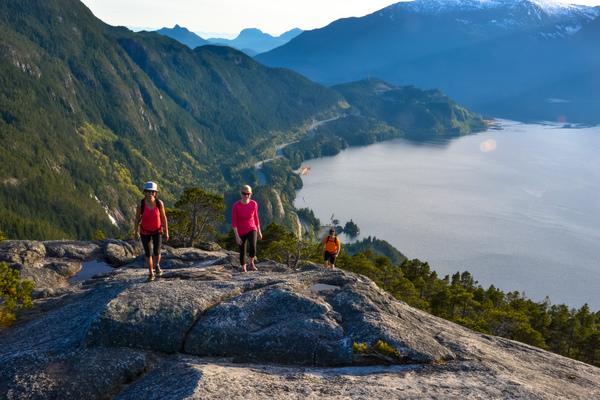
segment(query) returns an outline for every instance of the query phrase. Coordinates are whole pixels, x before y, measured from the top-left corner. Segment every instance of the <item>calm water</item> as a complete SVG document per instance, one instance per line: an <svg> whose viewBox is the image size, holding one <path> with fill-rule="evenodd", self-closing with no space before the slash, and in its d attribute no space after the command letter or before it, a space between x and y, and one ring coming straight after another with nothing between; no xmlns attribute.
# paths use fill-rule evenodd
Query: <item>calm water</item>
<svg viewBox="0 0 600 400"><path fill-rule="evenodd" d="M296 206L312 208L323 223L329 222L332 214L343 223L352 218L361 229L361 236L373 235L390 242L409 257L425 260L441 275L468 269L485 288L492 283L501 289L523 291L529 297L539 301L548 295L552 302L579 306L586 302L595 310L600 310L600 128L566 129L550 126L521 124L503 121L503 129L457 139L444 144L417 145L400 140L347 150L335 156L305 162L312 167L310 175L303 177L304 187L298 194Z"/></svg>
<svg viewBox="0 0 600 400"><path fill-rule="evenodd" d="M83 262L81 271L69 279L70 284L75 284L90 279L96 275L107 273L114 271L115 270L111 266L104 262L96 260L88 261Z"/></svg>

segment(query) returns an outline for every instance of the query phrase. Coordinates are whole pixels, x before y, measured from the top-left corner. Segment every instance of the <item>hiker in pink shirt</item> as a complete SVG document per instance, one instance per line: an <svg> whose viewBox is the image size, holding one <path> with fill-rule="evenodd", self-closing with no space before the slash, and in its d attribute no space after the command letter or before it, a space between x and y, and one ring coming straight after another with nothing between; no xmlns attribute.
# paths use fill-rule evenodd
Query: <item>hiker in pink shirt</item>
<svg viewBox="0 0 600 400"><path fill-rule="evenodd" d="M258 205L255 201L250 199L252 192L251 186L245 185L241 189L241 199L234 204L232 210L232 226L235 236L235 240L239 247L240 258L240 262L243 272L247 272L246 255L246 249L248 246L248 253L251 269L257 271L254 260L256 255L256 247L257 239L262 239L262 236L258 214Z"/></svg>

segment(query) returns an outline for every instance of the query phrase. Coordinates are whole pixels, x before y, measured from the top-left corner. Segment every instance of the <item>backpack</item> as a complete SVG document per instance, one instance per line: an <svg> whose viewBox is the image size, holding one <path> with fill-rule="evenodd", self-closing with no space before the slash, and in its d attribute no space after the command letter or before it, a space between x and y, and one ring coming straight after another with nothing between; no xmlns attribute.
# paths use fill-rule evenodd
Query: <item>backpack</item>
<svg viewBox="0 0 600 400"><path fill-rule="evenodd" d="M338 250L337 237L335 236L328 235L325 245L326 251L332 254L336 254Z"/></svg>

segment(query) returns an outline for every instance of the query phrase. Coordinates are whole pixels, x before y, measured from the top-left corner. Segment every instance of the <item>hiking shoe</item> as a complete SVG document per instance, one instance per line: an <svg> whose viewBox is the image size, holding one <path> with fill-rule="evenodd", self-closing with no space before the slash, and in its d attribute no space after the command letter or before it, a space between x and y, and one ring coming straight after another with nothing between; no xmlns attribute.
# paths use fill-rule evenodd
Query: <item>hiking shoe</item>
<svg viewBox="0 0 600 400"><path fill-rule="evenodd" d="M160 266L161 265L157 265L155 269L156 271L156 276L161 277L163 273L163 271Z"/></svg>
<svg viewBox="0 0 600 400"><path fill-rule="evenodd" d="M155 280L155 275L156 274L153 273L149 274L148 279L149 282L151 282Z"/></svg>

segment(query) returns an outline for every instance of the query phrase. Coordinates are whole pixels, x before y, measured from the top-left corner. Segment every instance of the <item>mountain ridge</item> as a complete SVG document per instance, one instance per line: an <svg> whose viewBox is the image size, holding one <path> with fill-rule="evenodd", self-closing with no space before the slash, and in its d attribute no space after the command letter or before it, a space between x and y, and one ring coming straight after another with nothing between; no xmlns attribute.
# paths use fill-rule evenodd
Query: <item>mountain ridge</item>
<svg viewBox="0 0 600 400"><path fill-rule="evenodd" d="M0 186L0 196L3 206L2 229L13 237L41 237L40 228L52 237L90 237L95 229L116 233L105 212L106 207L122 228L131 218L131 206L141 194L137 183L151 178L166 182L160 192L168 200L180 188L197 180L210 187L227 187L222 170L231 178L238 174L235 160L223 157L228 147L234 153L244 146L264 144L283 131L294 131L319 114L337 109L338 95L290 71L268 70L241 53L224 47L205 46L195 51L155 33L134 33L124 28L111 27L98 20L79 1L19 2L11 0L0 4L0 28L3 32L1 76L4 81L0 132L13 148L11 152L3 151L0 164L4 184ZM59 211L47 214L48 202ZM50 166L36 172L36 164ZM82 215L89 221L80 228ZM28 132L26 141L20 132ZM83 211L77 216L71 210ZM293 90L294 96L284 94Z"/></svg>
<svg viewBox="0 0 600 400"><path fill-rule="evenodd" d="M263 32L257 28L245 28L239 33L237 37L233 39L213 38L207 39L210 43L229 46L244 52L249 55L252 56L271 50L288 42L303 32L300 28L294 28L285 32L278 36L274 36Z"/></svg>
<svg viewBox="0 0 600 400"><path fill-rule="evenodd" d="M87 8L76 0L56 0L44 2L8 0L0 4L0 27L4 40L0 47L0 76L3 94L0 98L0 133L7 146L0 151L0 229L11 238L90 238L98 231L113 236L126 234L140 195L139 183L152 179L160 182L162 198L170 205L185 187L198 186L225 194L227 200L232 202L240 182L259 184L254 164L267 157L277 144L306 135L313 121L344 115L349 106L340 93L317 84L290 70L264 67L239 51L223 46L206 45L192 50L174 40L153 32L132 32L122 27L112 27L95 18ZM281 180L271 179L278 190L265 189L263 216L266 224L276 217L266 211L280 209L270 202L284 204L285 212L274 221L299 226L292 202L300 180L288 165L272 174L286 174Z"/></svg>
<svg viewBox="0 0 600 400"><path fill-rule="evenodd" d="M167 28L165 27L158 30L156 32L162 35L170 37L176 40L192 49L201 46L211 43L198 35L190 31L187 28L179 26L177 23L173 28Z"/></svg>
<svg viewBox="0 0 600 400"><path fill-rule="evenodd" d="M402 8L423 13L431 13L450 12L458 10L477 10L498 8L506 6L516 8L525 5L530 5L535 6L538 10L553 14L560 14L574 10L584 12L588 12L594 9L595 7L550 0L418 0L409 2L400 2L389 6L383 9ZM598 15L596 10L594 17Z"/></svg>
<svg viewBox="0 0 600 400"><path fill-rule="evenodd" d="M567 73L576 74L587 66L594 68L600 64L596 57L597 49L590 41L584 41L580 32L597 20L599 7L586 7L564 8L565 13L550 12L528 0L510 0L494 2L458 1L445 6L443 13L419 11L419 6L441 4L437 1L417 0L395 4L361 18L350 18L338 20L323 28L303 33L285 45L256 57L258 61L271 66L291 68L318 82L330 85L376 76L398 86L410 84L425 88L438 88L468 107L486 115L530 121L547 120L595 123L600 120L594 111L598 101L589 102L583 90L569 97L571 104L549 104L547 99L568 97L564 89L551 87ZM455 4L484 4L487 6L462 9ZM519 101L520 97L527 98L529 102ZM520 109L530 109L526 115ZM583 80L578 86L587 86Z"/></svg>

